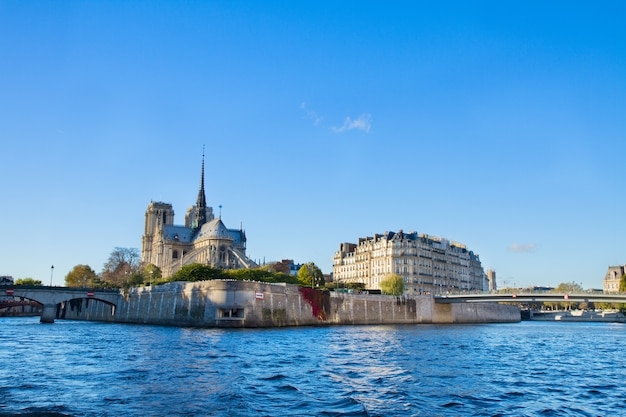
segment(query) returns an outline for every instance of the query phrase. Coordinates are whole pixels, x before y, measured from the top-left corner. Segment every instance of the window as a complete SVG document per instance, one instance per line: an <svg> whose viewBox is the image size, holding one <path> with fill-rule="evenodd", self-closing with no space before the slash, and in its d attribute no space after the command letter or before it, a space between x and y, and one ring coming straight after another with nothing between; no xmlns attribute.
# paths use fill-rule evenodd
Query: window
<svg viewBox="0 0 626 417"><path fill-rule="evenodd" d="M245 316L245 310L242 308L226 308L224 309L218 309L217 312L217 318L222 319L243 319Z"/></svg>

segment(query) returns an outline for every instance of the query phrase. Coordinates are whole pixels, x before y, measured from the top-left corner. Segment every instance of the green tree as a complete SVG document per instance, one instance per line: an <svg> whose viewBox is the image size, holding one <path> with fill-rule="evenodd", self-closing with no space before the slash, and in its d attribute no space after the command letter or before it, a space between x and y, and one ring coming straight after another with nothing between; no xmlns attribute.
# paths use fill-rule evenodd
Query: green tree
<svg viewBox="0 0 626 417"><path fill-rule="evenodd" d="M35 286L39 286L43 285L41 280L36 280L32 278L21 278L23 279L18 279L15 281L15 285L24 285Z"/></svg>
<svg viewBox="0 0 626 417"><path fill-rule="evenodd" d="M190 282L219 279L227 279L228 277L222 269L214 268L208 265L195 263L181 267L168 281L185 281Z"/></svg>
<svg viewBox="0 0 626 417"><path fill-rule="evenodd" d="M99 280L97 275L90 266L86 265L79 264L74 267L65 277L65 285L69 287L94 287L99 286Z"/></svg>
<svg viewBox="0 0 626 417"><path fill-rule="evenodd" d="M619 288L619 292L626 292L626 274L624 274L620 279ZM617 303L619 304L615 304L615 307L621 311L622 312L626 312L626 303Z"/></svg>
<svg viewBox="0 0 626 417"><path fill-rule="evenodd" d="M125 287L139 286L143 284L144 282L144 276L138 271L134 272L131 272L128 277L128 278L124 284Z"/></svg>
<svg viewBox="0 0 626 417"><path fill-rule="evenodd" d="M399 296L404 293L404 279L400 276L396 274L390 274L380 282L381 292L384 294Z"/></svg>
<svg viewBox="0 0 626 417"><path fill-rule="evenodd" d="M275 283L301 284L297 277L279 272L273 272L264 267L249 269L224 270L203 264L195 263L194 264L186 265L179 269L173 276L165 278L157 279L151 283L157 285L169 282L177 281L196 282L194 281L229 279L227 280L253 281ZM144 281L146 274L144 270Z"/></svg>
<svg viewBox="0 0 626 417"><path fill-rule="evenodd" d="M240 269L224 271L225 275L230 279L254 281L275 283L276 282L281 282L295 284L299 284L298 277L280 272L273 272L265 268L255 268L253 269Z"/></svg>
<svg viewBox="0 0 626 417"><path fill-rule="evenodd" d="M326 286L333 289L338 292L346 292L350 290L357 292L361 292L361 291L365 290L365 284L360 282L351 282L335 281L326 283Z"/></svg>
<svg viewBox="0 0 626 417"><path fill-rule="evenodd" d="M584 292L584 291L581 285L572 281L573 282L560 283L556 289L553 291L556 293L572 294L573 293L580 293Z"/></svg>
<svg viewBox="0 0 626 417"><path fill-rule="evenodd" d="M298 272L298 279L302 285L310 287L317 287L324 286L325 282L324 276L320 268L316 266L314 262L309 262L309 263L302 265Z"/></svg>
<svg viewBox="0 0 626 417"><path fill-rule="evenodd" d="M597 303L594 303L595 308L602 310L610 310L615 309L617 308L615 304L611 303L603 302L599 302L601 303L595 302Z"/></svg>
<svg viewBox="0 0 626 417"><path fill-rule="evenodd" d="M162 273L161 269L157 266L151 263L147 265L143 269L142 273L144 280L148 280L149 283L152 284L152 282L160 280L162 277Z"/></svg>
<svg viewBox="0 0 626 417"><path fill-rule="evenodd" d="M583 289L581 285L572 281L573 282L560 283L554 291L556 293L569 294L578 293L582 293ZM579 304L578 302L564 302L559 303L559 306L564 309L577 308Z"/></svg>

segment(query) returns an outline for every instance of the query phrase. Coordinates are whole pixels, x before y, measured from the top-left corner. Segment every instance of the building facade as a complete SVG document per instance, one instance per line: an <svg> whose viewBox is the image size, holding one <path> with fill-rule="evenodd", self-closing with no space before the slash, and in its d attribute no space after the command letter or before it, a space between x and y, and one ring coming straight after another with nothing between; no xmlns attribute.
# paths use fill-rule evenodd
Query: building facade
<svg viewBox="0 0 626 417"><path fill-rule="evenodd" d="M0 276L0 285L12 285L14 284L14 280L12 276Z"/></svg>
<svg viewBox="0 0 626 417"><path fill-rule="evenodd" d="M303 264L296 264L293 260L289 259L284 259L279 262L276 262L271 264L273 271L282 273L293 276L297 276L302 265Z"/></svg>
<svg viewBox="0 0 626 417"><path fill-rule="evenodd" d="M490 269L486 272L488 284L488 289L490 292L495 291L497 291L496 272L495 270L491 269Z"/></svg>
<svg viewBox="0 0 626 417"><path fill-rule="evenodd" d="M159 267L164 277L168 277L172 275L183 266L193 263L200 263L223 269L253 268L259 266L246 256L246 236L243 229L228 229L219 217L214 216L212 207L207 206L204 187L204 155L203 155L199 190L196 203L187 210L184 225L174 225L174 211L171 204L160 202L150 202L145 214L145 224L142 242L141 263L144 267L149 264L153 264Z"/></svg>
<svg viewBox="0 0 626 417"><path fill-rule="evenodd" d="M603 289L604 293L615 293L619 292L621 278L626 274L626 265L619 265L617 266L609 266L608 270L603 280Z"/></svg>
<svg viewBox="0 0 626 417"><path fill-rule="evenodd" d="M489 287L487 277L483 269L478 255L468 250L466 246L456 242L451 242L445 239L415 232L404 233L401 229L399 232L387 232L364 238L359 238L358 243L342 243L334 256L333 267L333 280L339 283L364 283L367 289L379 290L381 281L391 274L396 274L404 278L406 294L432 293L439 294L449 292L487 291Z"/></svg>

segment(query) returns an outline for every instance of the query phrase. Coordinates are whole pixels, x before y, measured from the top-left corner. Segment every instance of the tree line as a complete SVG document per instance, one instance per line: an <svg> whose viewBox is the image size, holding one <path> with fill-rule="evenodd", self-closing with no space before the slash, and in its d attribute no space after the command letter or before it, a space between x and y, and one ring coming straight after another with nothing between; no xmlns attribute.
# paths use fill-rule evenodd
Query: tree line
<svg viewBox="0 0 626 417"><path fill-rule="evenodd" d="M223 280L227 279L244 280L273 283L285 283L320 289L335 290L351 290L359 292L365 290L365 283L347 283L327 282L320 268L312 261L301 266L297 275L276 271L272 264L253 269L247 269L225 270L198 263L186 265L182 267L170 277L163 277L160 268L153 264L142 266L140 262L140 254L138 248L129 248L115 247L109 256L99 274L88 265L84 264L75 265L65 277L65 286L75 288L98 288L111 289L115 288L126 289L136 286L147 285L159 285L169 282L182 281L191 282L207 280ZM404 291L404 283L402 277L395 274L391 274L380 283L382 294L401 295ZM43 285L41 280L35 280L31 278L17 279L15 285Z"/></svg>
<svg viewBox="0 0 626 417"><path fill-rule="evenodd" d="M312 262L302 265L297 275L275 271L272 265L251 269L225 270L198 263L183 266L170 277L163 277L160 268L153 264L141 266L139 249L115 247L104 264L102 272L98 274L88 265L83 264L77 265L65 276L65 286L79 288L127 288L143 285L160 285L168 282L181 281L193 282L197 281L225 279L244 280L274 283L286 283L321 289L346 290L362 291L366 287L361 283L348 283L326 282L322 271ZM619 309L626 312L626 304L572 302L565 301L561 302L544 302L543 307L549 309ZM404 292L405 287L403 278L396 274L390 274L380 282L381 294L401 296ZM557 293L584 293L583 287L575 282L560 283L552 292ZM15 285L42 285L42 281L29 278L15 280ZM619 292L626 292L626 274L620 278ZM529 308L540 308L542 303L530 303Z"/></svg>
<svg viewBox="0 0 626 417"><path fill-rule="evenodd" d="M363 283L342 283L326 282L324 275L319 267L313 262L303 264L296 275L276 271L272 264L253 269L247 269L225 270L198 263L186 265L182 267L170 277L163 277L161 269L152 263L141 267L139 250L135 248L129 248L115 247L109 256L100 274L96 273L89 265L80 264L75 266L65 277L65 285L69 287L100 288L119 288L126 289L134 286L149 285L158 285L170 282L180 281L191 282L207 280L222 280L226 279L254 281L272 283L285 283L320 289L342 289L361 291L365 289ZM381 282L382 294L401 295L404 290L404 283L402 277L392 274Z"/></svg>
<svg viewBox="0 0 626 417"><path fill-rule="evenodd" d="M591 309L608 310L615 310L626 311L626 304L622 303L592 302L562 301L560 302L531 302L526 305L528 308L537 310L542 308L545 310L587 310ZM555 288L549 291L550 293L565 294L580 294L585 292L581 285L573 281L569 282L561 283ZM620 278L619 293L626 292L626 274Z"/></svg>
<svg viewBox="0 0 626 417"><path fill-rule="evenodd" d="M96 273L89 265L80 264L75 266L65 277L65 285L69 287L102 288L121 288L126 289L133 286L150 285L160 285L168 282L181 281L193 282L197 281L223 279L247 280L274 283L286 283L319 288L325 288L325 279L321 270L312 262L302 265L297 276L274 271L271 265L250 269L225 270L198 263L183 266L174 274L170 277L163 277L160 268L153 264L142 266L140 262L140 254L138 249L116 247L109 256L100 274Z"/></svg>

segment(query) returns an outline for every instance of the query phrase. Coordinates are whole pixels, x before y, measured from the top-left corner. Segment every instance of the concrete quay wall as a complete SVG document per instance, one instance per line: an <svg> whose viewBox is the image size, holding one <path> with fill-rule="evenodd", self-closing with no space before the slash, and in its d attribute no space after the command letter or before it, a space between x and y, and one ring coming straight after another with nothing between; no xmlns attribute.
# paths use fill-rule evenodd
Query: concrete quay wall
<svg viewBox="0 0 626 417"><path fill-rule="evenodd" d="M203 281L194 283L177 282L151 287L131 288L126 295L120 294L115 307L93 299L74 300L63 304L58 310L58 318L66 319L197 327L235 327L239 328L359 324L430 324L520 322L520 312L517 307L492 303L436 304L430 295L408 298L378 295L341 293L315 290L288 284L275 284L241 281Z"/></svg>

